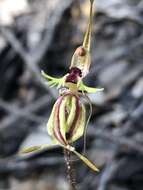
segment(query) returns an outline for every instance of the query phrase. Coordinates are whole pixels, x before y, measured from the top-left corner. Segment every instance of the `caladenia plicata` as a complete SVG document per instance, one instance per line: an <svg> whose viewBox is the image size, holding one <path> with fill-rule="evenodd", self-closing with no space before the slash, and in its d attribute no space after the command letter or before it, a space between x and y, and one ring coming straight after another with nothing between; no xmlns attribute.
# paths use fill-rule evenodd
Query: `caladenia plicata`
<svg viewBox="0 0 143 190"><path fill-rule="evenodd" d="M64 148L66 157L67 165L70 169L70 162L69 158L71 152L79 158L90 168L94 171L99 171L95 164L83 155L81 153L77 152L73 144L75 142L79 139L85 135L88 122L89 118L87 118L86 107L82 100L83 98L91 105L90 101L86 93L95 93L98 91L102 91L103 89L88 87L83 82L83 78L89 73L89 69L91 62L90 52L91 48L92 21L93 13L93 1L95 0L90 0L90 11L89 20L82 46L78 47L74 53L72 57L71 64L69 70L67 74L60 78L55 78L48 75L42 70L42 75L48 82L51 87L57 87L59 90L59 96L53 107L50 117L47 124L48 133L53 140L53 145L43 145L39 146L31 147L22 151L23 153L27 153L53 147L53 146L58 145Z"/></svg>

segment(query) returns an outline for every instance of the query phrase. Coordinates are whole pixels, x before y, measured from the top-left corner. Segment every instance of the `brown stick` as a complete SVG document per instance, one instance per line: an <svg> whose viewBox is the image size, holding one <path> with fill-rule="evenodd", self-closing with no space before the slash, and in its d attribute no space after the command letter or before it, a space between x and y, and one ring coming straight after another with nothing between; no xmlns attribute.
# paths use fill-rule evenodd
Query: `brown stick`
<svg viewBox="0 0 143 190"><path fill-rule="evenodd" d="M64 153L65 159L67 170L67 175L69 182L70 186L70 190L77 190L76 185L76 181L75 170L73 166L73 163L70 158L71 156L70 150L69 152L67 149L64 149Z"/></svg>

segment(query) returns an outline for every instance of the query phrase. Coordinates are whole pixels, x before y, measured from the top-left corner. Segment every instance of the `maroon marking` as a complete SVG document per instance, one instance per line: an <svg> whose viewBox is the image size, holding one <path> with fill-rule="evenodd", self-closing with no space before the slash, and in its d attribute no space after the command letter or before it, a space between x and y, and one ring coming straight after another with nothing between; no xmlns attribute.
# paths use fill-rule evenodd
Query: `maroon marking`
<svg viewBox="0 0 143 190"><path fill-rule="evenodd" d="M72 125L74 127L72 127L73 129L70 129L71 132L68 133L71 134L73 132L74 128L76 122L78 118L79 112L79 104L78 97L74 94L70 92L67 93L63 95L64 96L59 97L56 103L57 103L55 110L56 110L55 117L56 120L54 130L54 135L56 139L60 142L65 145L67 145L67 143L63 137L60 130L60 119L59 114L60 106L62 102L62 101L65 97L71 95L69 96L74 96L76 99L76 115Z"/></svg>
<svg viewBox="0 0 143 190"><path fill-rule="evenodd" d="M82 77L82 74L80 69L76 67L72 67L69 71L69 74L66 78L66 82L76 83L75 84L78 82L78 77Z"/></svg>
<svg viewBox="0 0 143 190"><path fill-rule="evenodd" d="M60 133L59 134L59 130L57 130L56 123L58 122L56 118L55 117L54 120L54 125L55 125L53 129L53 133L55 137L59 142L63 144L62 137ZM55 110L55 115L57 111L58 110ZM55 109L57 109L56 107ZM56 119L56 122L55 120Z"/></svg>
<svg viewBox="0 0 143 190"><path fill-rule="evenodd" d="M54 134L55 136L58 141L62 143L61 144L67 145L65 144L67 144L61 133L60 128L60 124L59 111L61 103L62 103L63 97L59 97L58 101L57 99L57 104L55 110L56 110L55 115L56 123L55 121Z"/></svg>
<svg viewBox="0 0 143 190"><path fill-rule="evenodd" d="M80 69L76 67L72 67L71 69L70 67L69 73L72 73L81 77L82 75L82 73Z"/></svg>

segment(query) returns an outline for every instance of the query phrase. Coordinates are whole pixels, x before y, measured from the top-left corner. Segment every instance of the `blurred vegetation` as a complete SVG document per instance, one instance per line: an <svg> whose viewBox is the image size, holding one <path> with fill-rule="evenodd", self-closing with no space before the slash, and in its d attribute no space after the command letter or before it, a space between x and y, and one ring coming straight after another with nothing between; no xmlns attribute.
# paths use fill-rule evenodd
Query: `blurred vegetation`
<svg viewBox="0 0 143 190"><path fill-rule="evenodd" d="M0 190L16 190L20 189L35 190L67 190L68 187L63 157L61 150L57 147L49 151L45 151L25 157L20 160L17 156L17 152L26 146L51 142L46 131L46 124L55 99L58 95L57 90L52 89L47 86L41 76L40 70L43 70L53 76L61 76L65 74L70 64L71 57L76 47L81 44L86 26L88 13L88 4L87 0L28 0L1 0L0 3L0 99ZM90 73L85 80L86 84L93 86L97 86L104 87L104 91L91 96L93 108L93 113L87 134L87 154L98 165L101 170L99 174L93 173L78 161L75 163L77 172L77 181L79 185L78 189L101 190L142 190L143 184L143 110L143 15L143 0L96 0L93 32L92 55L92 63ZM77 146L79 150L83 147L80 140Z"/></svg>

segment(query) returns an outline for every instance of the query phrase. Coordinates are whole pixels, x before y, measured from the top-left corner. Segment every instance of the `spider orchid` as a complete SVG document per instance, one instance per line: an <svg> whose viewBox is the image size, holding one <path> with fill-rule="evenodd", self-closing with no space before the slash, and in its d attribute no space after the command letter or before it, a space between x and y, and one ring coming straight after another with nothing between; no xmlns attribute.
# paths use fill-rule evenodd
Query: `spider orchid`
<svg viewBox="0 0 143 190"><path fill-rule="evenodd" d="M82 80L88 73L91 62L90 54L91 44L92 23L93 11L93 1L95 0L90 0L90 13L89 20L82 46L78 47L74 53L72 57L71 64L69 70L67 74L60 78L55 78L48 75L42 71L42 74L45 79L47 79L48 83L51 87L56 87L60 89L60 94L58 98L53 107L49 120L47 124L48 134L52 137L54 144L50 145L46 145L31 147L22 151L23 153L27 153L44 149L50 148L56 145L58 145L69 151L73 153L78 157L90 168L95 171L99 171L95 164L88 159L86 157L75 150L75 147L72 146L72 143L76 141L84 135L86 131L86 127L89 119L86 118L86 108L84 104L81 100L81 97L84 97L89 103L89 99L86 95L86 93L94 93L103 89L92 88L85 85Z"/></svg>

